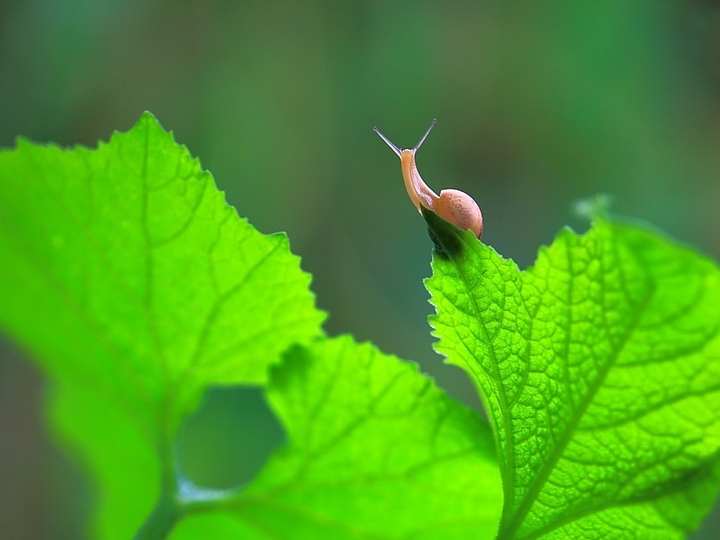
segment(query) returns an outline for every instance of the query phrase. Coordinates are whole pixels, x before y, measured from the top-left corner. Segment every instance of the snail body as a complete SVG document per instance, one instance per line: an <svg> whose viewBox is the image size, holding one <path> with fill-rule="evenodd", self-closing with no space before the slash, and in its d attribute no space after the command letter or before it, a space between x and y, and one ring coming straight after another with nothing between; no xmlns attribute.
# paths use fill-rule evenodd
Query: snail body
<svg viewBox="0 0 720 540"><path fill-rule="evenodd" d="M429 134L436 122L434 118L432 123L420 140L412 149L400 149L374 126L374 130L401 160L401 169L405 186L410 200L420 213L422 207L431 210L444 219L463 230L471 230L479 239L483 230L483 219L481 210L475 201L468 195L460 190L452 189L446 189L441 191L439 196L425 183L419 173L416 165L415 154Z"/></svg>

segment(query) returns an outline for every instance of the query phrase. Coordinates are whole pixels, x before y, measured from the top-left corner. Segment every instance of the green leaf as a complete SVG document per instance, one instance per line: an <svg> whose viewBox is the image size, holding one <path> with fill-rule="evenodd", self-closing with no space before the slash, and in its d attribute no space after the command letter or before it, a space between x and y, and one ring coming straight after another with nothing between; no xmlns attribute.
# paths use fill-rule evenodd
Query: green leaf
<svg viewBox="0 0 720 540"><path fill-rule="evenodd" d="M171 481L173 461L171 447L177 427L209 384L265 383L267 369L292 342L306 342L319 334L323 315L315 309L308 276L300 270L298 258L291 255L285 235L263 236L238 217L215 186L212 176L146 112L133 129L92 150L79 147L71 150L19 141L15 150L0 152L0 325L36 358L53 382L50 413L60 437L82 454L97 480L101 498L95 534L103 538L128 538L135 532L157 498L161 486Z"/></svg>
<svg viewBox="0 0 720 540"><path fill-rule="evenodd" d="M187 518L172 535L173 540L197 538L212 530L212 538L396 538L435 539L494 538L501 511L502 492L490 429L477 413L448 398L431 380L419 373L416 366L382 354L370 345L358 345L349 337L320 341L309 348L292 348L281 366L275 367L267 392L272 406L285 426L289 439L288 445L273 456L259 476L233 501L225 503L224 512Z"/></svg>
<svg viewBox="0 0 720 540"><path fill-rule="evenodd" d="M504 506L499 538L680 538L697 527L718 492L720 439L720 274L715 263L643 227L598 220L584 236L563 229L550 247L541 249L535 266L524 271L472 237L429 213L425 214L438 247L433 263L433 275L426 284L438 313L430 319L439 340L437 350L469 373L480 389L494 429L504 487Z"/></svg>

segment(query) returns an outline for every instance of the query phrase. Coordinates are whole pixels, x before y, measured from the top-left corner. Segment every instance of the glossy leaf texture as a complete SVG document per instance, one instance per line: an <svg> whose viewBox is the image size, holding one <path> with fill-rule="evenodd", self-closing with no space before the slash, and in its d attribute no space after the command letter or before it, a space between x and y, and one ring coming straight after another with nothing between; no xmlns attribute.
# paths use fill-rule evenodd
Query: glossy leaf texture
<svg viewBox="0 0 720 540"><path fill-rule="evenodd" d="M315 308L309 275L300 270L299 259L290 253L287 239L283 234L260 235L228 205L209 173L147 112L128 133L117 133L96 149L66 149L19 140L15 149L0 152L0 326L35 358L52 381L49 413L59 437L80 454L93 475L100 494L93 537L126 539L133 535L155 502L162 484L172 478L172 445L177 427L209 384L260 383L267 381L267 369L292 342L307 342L319 334L324 315Z"/></svg>
<svg viewBox="0 0 720 540"><path fill-rule="evenodd" d="M716 496L720 482L718 455L720 448L720 274L716 263L644 226L597 219L589 232L580 236L565 228L549 247L541 248L535 265L524 272L473 237L427 212L426 217L437 248L433 261L433 276L425 282L437 312L431 319L439 352L469 373L480 390L494 430L504 488L504 506L499 539L570 538L681 538L697 527Z"/></svg>
<svg viewBox="0 0 720 540"><path fill-rule="evenodd" d="M257 478L235 498L224 503L223 508L194 515L181 522L171 536L173 540L209 537L220 539L243 538L273 539L286 538L341 539L345 538L492 539L496 534L501 510L502 492L491 432L478 413L447 397L431 380L418 372L417 366L383 354L369 344L359 345L346 336L291 349L280 366L274 366L267 392L269 401L287 431L289 442L272 457Z"/></svg>

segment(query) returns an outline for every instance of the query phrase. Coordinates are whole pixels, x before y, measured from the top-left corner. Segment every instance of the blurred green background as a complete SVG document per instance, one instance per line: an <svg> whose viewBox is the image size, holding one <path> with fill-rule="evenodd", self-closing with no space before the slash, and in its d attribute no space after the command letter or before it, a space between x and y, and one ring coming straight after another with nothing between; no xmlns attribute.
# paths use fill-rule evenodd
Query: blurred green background
<svg viewBox="0 0 720 540"><path fill-rule="evenodd" d="M574 200L598 193L613 194L616 213L643 218L718 259L720 248L720 2L705 0L508 1L504 0L429 2L156 0L0 0L0 147L11 147L17 134L39 141L94 146L116 129L127 130L148 109L209 169L233 206L263 232L286 231L306 270L312 273L319 306L331 314L325 327L331 335L346 332L417 363L454 396L477 408L479 403L464 375L433 353L426 317L431 311L421 280L429 275L430 245L423 221L406 198L397 158L371 130L375 124L400 147L413 146L435 116L439 121L417 158L424 178L436 190L452 187L467 191L481 204L485 217L484 241L525 268L563 225L586 228L570 211ZM76 538L82 536L83 520L92 507L92 488L73 457L55 447L43 426L42 399L49 389L18 348L5 339L0 344L0 538ZM200 484L221 487L249 480L283 436L256 389L221 389L211 392L201 410L185 429L180 446L187 473ZM714 516L694 538L720 538L720 517Z"/></svg>

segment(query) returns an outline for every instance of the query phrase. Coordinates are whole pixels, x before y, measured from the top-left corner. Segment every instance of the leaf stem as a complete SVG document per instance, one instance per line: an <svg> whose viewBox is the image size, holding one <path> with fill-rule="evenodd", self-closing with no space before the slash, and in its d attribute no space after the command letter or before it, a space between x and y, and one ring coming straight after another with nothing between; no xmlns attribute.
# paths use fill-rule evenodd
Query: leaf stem
<svg viewBox="0 0 720 540"><path fill-rule="evenodd" d="M161 540L165 539L174 526L179 517L182 515L182 509L176 497L176 493L164 493L160 499L152 512L134 538L134 540Z"/></svg>
<svg viewBox="0 0 720 540"><path fill-rule="evenodd" d="M179 475L176 489L165 491L152 512L134 538L134 540L162 540L166 538L178 520L187 514L215 510L237 497L242 488L220 490L199 488L183 476Z"/></svg>
<svg viewBox="0 0 720 540"><path fill-rule="evenodd" d="M183 475L179 463L176 446L170 442L175 439L174 432L166 425L165 431L167 435L160 441L158 449L161 456L163 456L161 473L162 483L160 497L154 508L134 537L134 540L164 540L184 513L184 507L180 487L183 480ZM169 418L166 413L165 419Z"/></svg>

